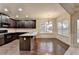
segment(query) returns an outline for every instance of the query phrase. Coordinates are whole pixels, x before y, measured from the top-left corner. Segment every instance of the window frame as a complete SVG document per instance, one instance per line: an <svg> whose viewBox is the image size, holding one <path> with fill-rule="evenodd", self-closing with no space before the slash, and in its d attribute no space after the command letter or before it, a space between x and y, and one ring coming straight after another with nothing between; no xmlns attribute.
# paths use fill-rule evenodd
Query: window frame
<svg viewBox="0 0 79 59"><path fill-rule="evenodd" d="M40 25L40 33L53 33L54 31L54 24L52 20L48 20L50 21L41 22ZM47 29L48 31L47 26L45 27L46 29L44 32L42 31L41 30L42 23L43 25L47 25L44 23L48 22L48 25L51 21L52 23L52 30L51 31L53 32L48 32Z"/></svg>
<svg viewBox="0 0 79 59"><path fill-rule="evenodd" d="M69 24L68 20L67 20L61 20L57 22L57 29L58 27L57 32L58 30L57 34L65 37L69 37ZM64 33L64 29L63 25L65 21L67 21L68 22L67 27L67 31L66 29L67 33L64 34L63 31ZM59 30L58 23L61 23L61 27L62 25L61 29L61 33L59 33Z"/></svg>

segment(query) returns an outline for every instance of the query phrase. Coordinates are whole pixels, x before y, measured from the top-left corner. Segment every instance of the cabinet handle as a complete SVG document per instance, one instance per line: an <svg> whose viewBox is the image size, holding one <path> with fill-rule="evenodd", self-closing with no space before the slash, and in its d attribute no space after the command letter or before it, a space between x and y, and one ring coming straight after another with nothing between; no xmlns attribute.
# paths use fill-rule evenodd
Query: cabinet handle
<svg viewBox="0 0 79 59"><path fill-rule="evenodd" d="M23 39L26 40L26 38Z"/></svg>

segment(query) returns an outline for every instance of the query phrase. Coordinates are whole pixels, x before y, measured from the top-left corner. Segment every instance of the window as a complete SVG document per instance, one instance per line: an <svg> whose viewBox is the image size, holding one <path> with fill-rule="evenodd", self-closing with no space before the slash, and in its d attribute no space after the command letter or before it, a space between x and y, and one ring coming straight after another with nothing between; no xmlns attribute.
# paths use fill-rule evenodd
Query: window
<svg viewBox="0 0 79 59"><path fill-rule="evenodd" d="M58 34L62 34L62 29L63 25L62 27L62 22L58 22Z"/></svg>
<svg viewBox="0 0 79 59"><path fill-rule="evenodd" d="M68 27L68 20L63 20L59 22L58 22L57 26L58 24L58 34L60 34L64 36L69 36Z"/></svg>
<svg viewBox="0 0 79 59"><path fill-rule="evenodd" d="M53 22L51 21L47 21L45 22L41 22L40 27L40 32L43 33L52 33L53 31Z"/></svg>
<svg viewBox="0 0 79 59"><path fill-rule="evenodd" d="M77 41L79 44L79 20L77 20Z"/></svg>

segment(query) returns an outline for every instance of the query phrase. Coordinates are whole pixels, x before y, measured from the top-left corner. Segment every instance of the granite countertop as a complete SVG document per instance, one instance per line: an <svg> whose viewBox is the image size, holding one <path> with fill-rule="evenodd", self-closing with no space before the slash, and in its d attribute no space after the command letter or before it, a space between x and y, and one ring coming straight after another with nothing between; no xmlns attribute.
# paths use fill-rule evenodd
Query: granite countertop
<svg viewBox="0 0 79 59"><path fill-rule="evenodd" d="M36 36L37 34L37 32L30 32L26 33L19 36Z"/></svg>
<svg viewBox="0 0 79 59"><path fill-rule="evenodd" d="M0 33L0 35L3 35L8 33Z"/></svg>
<svg viewBox="0 0 79 59"><path fill-rule="evenodd" d="M0 33L0 35L11 34L15 34L18 33L16 34L23 33L29 33L27 32L9 32L5 33Z"/></svg>

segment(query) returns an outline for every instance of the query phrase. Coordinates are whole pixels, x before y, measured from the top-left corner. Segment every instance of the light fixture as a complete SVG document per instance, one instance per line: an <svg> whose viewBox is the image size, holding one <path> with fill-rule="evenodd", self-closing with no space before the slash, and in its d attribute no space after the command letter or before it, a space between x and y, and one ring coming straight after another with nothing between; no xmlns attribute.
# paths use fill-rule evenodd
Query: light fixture
<svg viewBox="0 0 79 59"><path fill-rule="evenodd" d="M22 11L22 8L19 8L18 11Z"/></svg>
<svg viewBox="0 0 79 59"><path fill-rule="evenodd" d="M7 19L11 18L7 16Z"/></svg>
<svg viewBox="0 0 79 59"><path fill-rule="evenodd" d="M26 15L26 18L30 16Z"/></svg>
<svg viewBox="0 0 79 59"><path fill-rule="evenodd" d="M20 15L16 15L16 18L20 17L18 16Z"/></svg>
<svg viewBox="0 0 79 59"><path fill-rule="evenodd" d="M4 11L8 11L7 7L6 9L5 7Z"/></svg>

